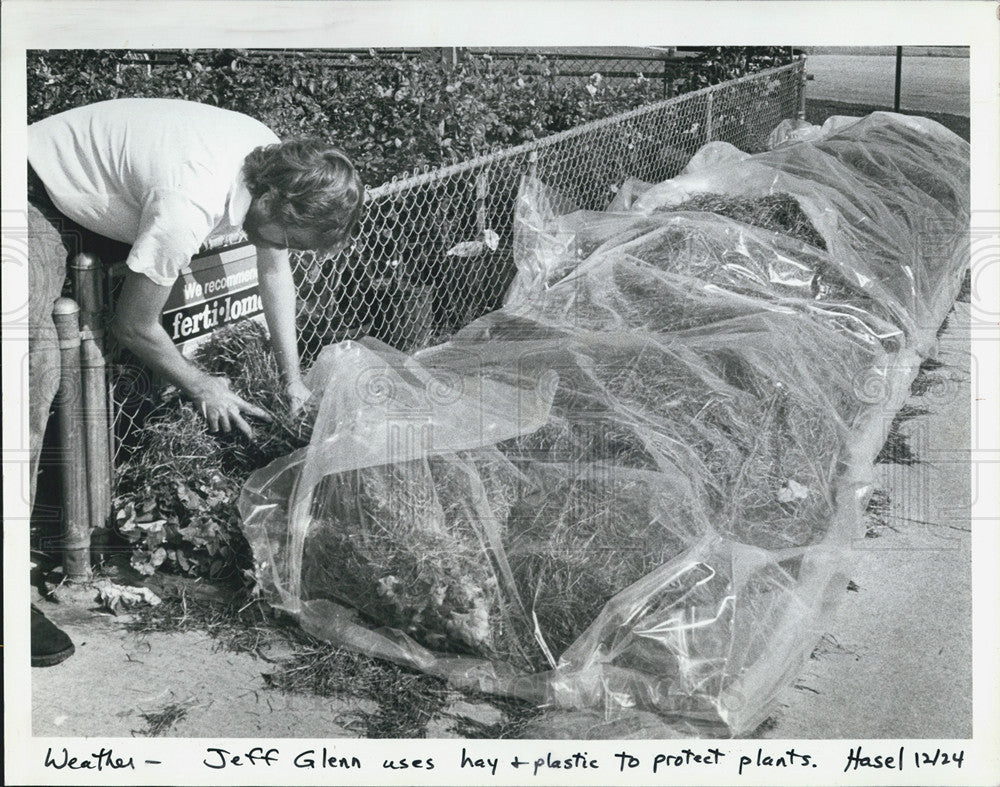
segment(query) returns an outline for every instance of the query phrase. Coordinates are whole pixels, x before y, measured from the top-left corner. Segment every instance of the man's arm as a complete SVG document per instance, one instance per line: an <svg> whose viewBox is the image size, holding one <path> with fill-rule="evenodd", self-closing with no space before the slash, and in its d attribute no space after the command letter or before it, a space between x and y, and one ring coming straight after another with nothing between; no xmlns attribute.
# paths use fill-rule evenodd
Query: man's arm
<svg viewBox="0 0 1000 787"><path fill-rule="evenodd" d="M259 284L259 290L270 335L272 348L290 400L292 412L298 411L311 394L302 381L295 320L296 312L296 292L292 276L287 249L282 249L262 245L256 247Z"/></svg>
<svg viewBox="0 0 1000 787"><path fill-rule="evenodd" d="M213 431L220 428L227 433L234 425L250 437L253 431L240 414L246 413L265 419L270 417L265 411L248 403L231 391L227 378L207 375L188 362L173 344L160 322L160 317L171 287L158 285L142 274L127 270L111 328L119 342L137 356L148 368L164 377L193 399Z"/></svg>

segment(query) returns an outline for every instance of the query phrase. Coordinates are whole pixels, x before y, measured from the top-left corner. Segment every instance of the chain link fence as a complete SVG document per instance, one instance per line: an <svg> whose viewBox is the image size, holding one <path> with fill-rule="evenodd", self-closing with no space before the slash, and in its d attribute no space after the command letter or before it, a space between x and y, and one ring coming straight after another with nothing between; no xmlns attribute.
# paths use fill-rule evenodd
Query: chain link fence
<svg viewBox="0 0 1000 787"><path fill-rule="evenodd" d="M335 257L325 259L312 252L292 252L293 274L299 295L297 319L303 366L307 368L323 346L346 339L369 335L406 352L439 342L478 317L499 307L515 273L513 254L513 218L519 185L531 173L581 209L604 210L627 177L655 183L676 175L704 143L719 139L752 153L763 149L768 135L779 121L801 112L804 61L800 61L665 100L496 153L386 183L366 193L366 209L355 246ZM120 357L113 364L110 385L115 459L125 450L133 425L148 413L153 386L146 373Z"/></svg>
<svg viewBox="0 0 1000 787"><path fill-rule="evenodd" d="M799 108L802 64L798 62L647 106L500 152L383 185L367 192L366 213L355 248L337 258L321 259L309 253L295 255L294 271L300 294L299 328L304 356L308 362L323 345L342 339L370 335L405 351L445 338L470 321L498 307L515 272L512 251L514 206L521 179L530 172L582 209L604 209L628 176L655 183L676 175L699 147L711 140L723 140L750 152L761 151L769 133L781 119L795 116Z"/></svg>

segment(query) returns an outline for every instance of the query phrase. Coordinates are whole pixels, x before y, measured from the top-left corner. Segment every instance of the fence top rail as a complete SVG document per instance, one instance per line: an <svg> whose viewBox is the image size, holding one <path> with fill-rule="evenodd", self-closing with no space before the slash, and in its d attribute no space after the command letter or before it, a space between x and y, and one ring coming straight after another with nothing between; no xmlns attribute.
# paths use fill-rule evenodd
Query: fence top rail
<svg viewBox="0 0 1000 787"><path fill-rule="evenodd" d="M580 52L578 48L523 48L459 47L460 51L478 55L488 54L495 58L504 60L525 57L536 57L567 61L618 61L651 62L682 65L702 55L712 47L650 47L647 52L637 52L635 47L619 52ZM369 47L365 48L251 48L243 49L244 56L251 59L265 57L311 58L335 61L343 61L352 58L366 59L373 51L381 55L416 55L429 50L439 51L443 48L413 47ZM161 49L157 50L125 50L122 55L122 61L129 64L140 63L156 66L169 65L178 61L185 50L177 49ZM792 46L791 51L796 57L802 51Z"/></svg>
<svg viewBox="0 0 1000 787"><path fill-rule="evenodd" d="M602 54L596 53L582 53L578 51L566 52L555 50L527 50L509 51L472 48L467 51L476 54L487 54L497 59L513 59L533 56L556 60L575 61L617 61L644 62L648 61L678 63L683 64L692 59L693 53L668 54L664 52L651 51L647 54L631 53Z"/></svg>
<svg viewBox="0 0 1000 787"><path fill-rule="evenodd" d="M459 174L499 161L541 150L562 142L638 117L658 111L668 106L681 104L747 83L766 79L801 69L804 61L800 59L795 62L782 66L753 73L738 78L642 106L635 109L586 123L546 137L488 153L464 161L416 174L403 176L366 191L366 202L371 202L416 187Z"/></svg>

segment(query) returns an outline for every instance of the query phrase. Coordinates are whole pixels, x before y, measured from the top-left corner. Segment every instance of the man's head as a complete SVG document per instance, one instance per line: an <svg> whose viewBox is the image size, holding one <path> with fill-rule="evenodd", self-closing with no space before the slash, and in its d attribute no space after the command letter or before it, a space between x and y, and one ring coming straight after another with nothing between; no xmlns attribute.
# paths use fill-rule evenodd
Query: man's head
<svg viewBox="0 0 1000 787"><path fill-rule="evenodd" d="M255 149L244 160L243 174L253 199L243 227L251 241L257 245L312 249L333 253L347 245L360 217L364 196L363 186L353 165L343 152L319 140L302 138Z"/></svg>

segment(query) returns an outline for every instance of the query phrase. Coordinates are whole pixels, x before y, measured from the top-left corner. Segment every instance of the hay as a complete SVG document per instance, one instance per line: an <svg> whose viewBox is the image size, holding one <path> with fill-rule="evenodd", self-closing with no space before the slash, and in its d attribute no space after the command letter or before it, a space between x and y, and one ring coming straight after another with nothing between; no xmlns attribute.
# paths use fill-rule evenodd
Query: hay
<svg viewBox="0 0 1000 787"><path fill-rule="evenodd" d="M700 194L668 209L672 212L691 211L712 213L757 227L786 235L826 251L826 243L806 215L797 201L791 195L780 193L761 197L743 198L729 197L717 194Z"/></svg>
<svg viewBox="0 0 1000 787"><path fill-rule="evenodd" d="M314 495L312 524L304 546L302 584L305 598L327 597L356 608L373 623L397 627L430 648L474 654L538 671L547 663L535 640L535 621L552 653L561 653L582 633L612 596L691 546L710 524L723 535L767 549L804 546L823 538L832 505L827 493L841 444L827 405L787 383L795 371L781 361L782 345L752 363L722 342L685 355L648 345L606 349L569 342L564 360L547 354L539 364L551 363L561 372L549 422L539 430L488 449L328 476ZM827 363L837 356L836 332L817 331L813 351ZM492 527L502 544L513 582L504 577L483 531ZM476 511L469 471L481 478L490 515ZM489 370L500 380L517 374L501 356Z"/></svg>
<svg viewBox="0 0 1000 787"><path fill-rule="evenodd" d="M827 405L787 383L794 372L781 362L784 347L774 346L771 356L751 362L721 342L691 354L644 346L606 349L569 342L564 352L578 364L548 354L538 363L558 367L561 376L548 424L530 434L481 450L328 476L314 494L312 524L303 549L303 597L327 597L353 607L375 624L393 625L430 648L478 655L534 671L548 665L535 639L535 621L549 649L558 655L584 632L610 597L684 551L711 525L723 535L766 549L805 546L823 538L832 505L828 491L841 444ZM836 334L818 330L813 350L825 360L835 356ZM506 578L484 532L489 527L500 541L511 573ZM489 370L500 380L518 375L501 356ZM481 478L489 513L476 509L477 491L468 478Z"/></svg>
<svg viewBox="0 0 1000 787"><path fill-rule="evenodd" d="M734 276L726 271L726 257L707 260L705 265L691 267L691 254L685 256L685 274L724 286L733 292L743 292L754 297L771 298L777 296L810 298L823 303L850 303L866 312L885 318L890 316L885 309L854 283L847 280L826 258L827 245L823 237L816 229L795 198L785 193L751 197L731 197L713 193L697 195L684 202L656 212L699 212L712 214L774 233L770 243L794 257L797 261L812 266L811 277L807 289L772 279L765 270L759 271L755 282L748 281L742 273ZM770 256L770 249L762 246L758 251L762 260ZM735 260L741 268L752 261L741 255ZM686 243L690 240L683 236L678 242Z"/></svg>
<svg viewBox="0 0 1000 787"><path fill-rule="evenodd" d="M190 708L193 703L189 701L185 703L170 703L161 710L141 714L142 719L146 722L147 727L139 733L149 737L155 737L165 734L177 723L186 717Z"/></svg>
<svg viewBox="0 0 1000 787"><path fill-rule="evenodd" d="M682 352L648 340L612 347L561 341L566 357L544 356L561 374L549 422L534 433L486 449L328 475L314 493L312 525L304 544L301 583L304 598L328 598L355 608L372 624L396 627L431 649L482 656L533 671L549 666L536 638L536 624L551 652L558 655L583 633L611 597L688 548L710 526L722 535L764 549L807 546L823 538L832 507L828 491L839 455L840 437L829 411L831 401L846 424L861 407L848 382L862 363L835 328L796 321L800 359L788 361L780 331L762 328L744 304L720 296L698 295L663 279L650 264L677 265L670 234L659 233L652 245L641 239L629 250L643 265L621 258L609 266L613 289L583 278L570 287L552 286L531 318L496 316L485 330L515 349L520 341L551 340L561 317L572 305L576 328L601 332L632 330L659 336L709 325L747 323L732 339L695 342ZM310 419L289 420L278 373L260 327L246 322L218 333L198 351L197 362L210 372L228 376L239 395L275 414L274 422L255 424L256 439L209 435L191 406L176 398L144 426L144 450L124 469L121 493L141 496L153 475L168 479L180 531L192 531L191 499L192 479L214 478L217 504L209 513L228 531L236 530L235 503L241 486L251 472L308 443ZM785 231L820 249L822 243L793 199L780 195L758 202L702 198L684 209L712 209L772 231ZM801 367L829 370L818 390L800 389ZM756 357L731 344L752 343ZM494 371L502 380L503 360Z"/></svg>
<svg viewBox="0 0 1000 787"><path fill-rule="evenodd" d="M315 595L349 603L376 623L398 627L426 645L449 650L492 652L495 630L503 616L503 605L496 576L485 552L486 540L480 529L489 526L467 502L475 497L464 462L473 462L483 480L496 522L504 522L516 488L515 472L499 456L487 458L457 457L452 462L437 458L364 469L327 477L316 494L313 508L321 513L308 533L303 555L302 584Z"/></svg>
<svg viewBox="0 0 1000 787"><path fill-rule="evenodd" d="M309 442L313 413L291 419L281 379L262 327L255 322L242 322L217 331L196 353L195 363L210 374L228 376L236 394L272 413L272 421L255 421L253 440L238 432L210 434L202 417L176 390L167 390L160 401L134 432L135 446L116 470L114 495L119 531L138 547L132 565L148 574L164 562L186 573L220 576L238 566L249 572L251 565L249 550L241 532L236 504L242 485L253 471Z"/></svg>
<svg viewBox="0 0 1000 787"><path fill-rule="evenodd" d="M305 598L329 598L357 609L370 623L396 627L431 649L484 656L530 670L544 669L548 663L535 638L535 620L550 650L557 656L576 640L612 596L680 553L710 524L722 534L765 549L804 546L823 537L832 502L825 496L840 445L824 405L789 387L780 352L752 363L722 343L709 343L698 352L681 353L649 345L602 350L574 345L568 355L591 353L585 366L562 364L551 417L543 428L495 447L327 476L314 494L314 521L304 545L302 583ZM210 435L191 405L175 397L143 426L144 450L132 457L119 478L119 495L139 506L152 485L177 519L177 538L192 538L207 518L228 533L237 532L236 499L250 472L306 444L311 418L288 420L278 373L260 327L249 323L219 332L200 351L196 361L212 373L227 374L239 394L275 414L273 423L255 423L255 438ZM836 358L838 348L823 343L837 334L817 331L812 349L817 358ZM505 576L490 545L502 542L510 573Z"/></svg>

